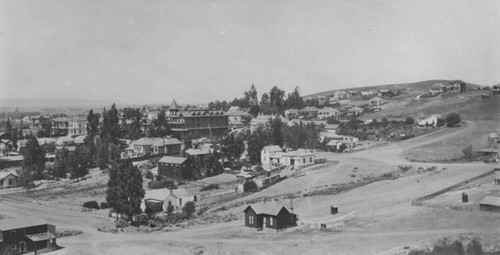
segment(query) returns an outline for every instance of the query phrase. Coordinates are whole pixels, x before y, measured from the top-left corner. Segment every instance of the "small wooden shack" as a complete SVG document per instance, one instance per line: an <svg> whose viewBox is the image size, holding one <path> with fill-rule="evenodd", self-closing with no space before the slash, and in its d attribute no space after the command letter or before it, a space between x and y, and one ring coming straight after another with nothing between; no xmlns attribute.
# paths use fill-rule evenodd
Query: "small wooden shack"
<svg viewBox="0 0 500 255"><path fill-rule="evenodd" d="M245 226L255 228L258 230L269 229L274 229L278 230L294 226L296 226L297 216L284 206L277 205L273 204L254 204L249 206L244 210L245 216Z"/></svg>
<svg viewBox="0 0 500 255"><path fill-rule="evenodd" d="M480 205L480 210L485 211L487 211L500 212L500 197L492 196L485 196L481 201L479 205Z"/></svg>

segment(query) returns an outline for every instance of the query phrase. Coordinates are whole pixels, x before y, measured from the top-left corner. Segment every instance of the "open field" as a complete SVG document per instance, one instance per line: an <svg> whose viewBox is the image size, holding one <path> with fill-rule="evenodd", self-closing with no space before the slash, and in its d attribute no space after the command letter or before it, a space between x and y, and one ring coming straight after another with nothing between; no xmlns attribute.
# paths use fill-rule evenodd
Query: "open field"
<svg viewBox="0 0 500 255"><path fill-rule="evenodd" d="M448 192L436 197L422 203L423 206L427 206L439 208L449 208L453 209L470 211L472 212L479 211L479 203L481 199L488 195L496 196L500 196L500 189L499 185L494 185L494 178L493 174L488 176L454 190ZM462 203L462 193L467 193L469 200L467 203Z"/></svg>

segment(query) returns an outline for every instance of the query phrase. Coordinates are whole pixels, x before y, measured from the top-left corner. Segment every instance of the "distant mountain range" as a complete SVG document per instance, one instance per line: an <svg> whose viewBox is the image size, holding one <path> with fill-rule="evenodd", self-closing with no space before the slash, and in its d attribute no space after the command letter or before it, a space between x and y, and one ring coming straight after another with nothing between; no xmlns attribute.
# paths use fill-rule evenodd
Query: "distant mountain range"
<svg viewBox="0 0 500 255"><path fill-rule="evenodd" d="M120 100L104 99L85 99L63 98L37 98L33 99L23 98L13 98L11 99L0 99L0 107L19 107L20 109L47 108L74 107L86 107L90 108L103 107L110 107L114 102L118 105L123 105L128 104Z"/></svg>
<svg viewBox="0 0 500 255"><path fill-rule="evenodd" d="M427 91L436 84L440 83L446 85L462 80L428 80L424 81L409 83L392 84L382 85L375 85L369 86L348 88L331 90L327 91L320 92L305 96L304 97L322 96L327 97L332 96L336 91L349 90L357 91L368 90L393 89L399 89L419 91ZM481 86L479 85L465 82L468 89L476 89Z"/></svg>

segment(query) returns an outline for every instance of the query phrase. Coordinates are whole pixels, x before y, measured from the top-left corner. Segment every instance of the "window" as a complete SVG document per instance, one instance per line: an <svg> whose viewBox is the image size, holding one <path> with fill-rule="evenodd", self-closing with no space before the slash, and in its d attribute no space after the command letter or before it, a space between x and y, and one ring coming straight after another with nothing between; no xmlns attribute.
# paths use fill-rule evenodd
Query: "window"
<svg viewBox="0 0 500 255"><path fill-rule="evenodd" d="M303 163L306 163L306 159L304 157L303 159Z"/></svg>
<svg viewBox="0 0 500 255"><path fill-rule="evenodd" d="M249 224L254 224L254 216L250 215L249 218Z"/></svg>
<svg viewBox="0 0 500 255"><path fill-rule="evenodd" d="M270 217L269 220L270 223L269 224L271 227L273 224L273 217Z"/></svg>
<svg viewBox="0 0 500 255"><path fill-rule="evenodd" d="M16 250L17 248L15 244L11 245L11 250Z"/></svg>
<svg viewBox="0 0 500 255"><path fill-rule="evenodd" d="M14 230L15 231L11 231L11 235L13 238L16 234L16 231Z"/></svg>

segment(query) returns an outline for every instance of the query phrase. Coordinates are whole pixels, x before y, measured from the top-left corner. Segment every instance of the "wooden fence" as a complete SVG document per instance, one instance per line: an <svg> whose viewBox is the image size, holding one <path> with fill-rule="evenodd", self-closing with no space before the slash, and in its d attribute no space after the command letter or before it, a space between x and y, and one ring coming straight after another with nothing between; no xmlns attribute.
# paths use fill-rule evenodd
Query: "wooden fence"
<svg viewBox="0 0 500 255"><path fill-rule="evenodd" d="M494 174L495 170L495 169L492 170L472 178L466 180L459 183L446 188L430 194L423 197L418 198L414 200L410 203L414 206L422 206L422 202L426 201L455 189L456 189L462 186L470 183L490 175Z"/></svg>

